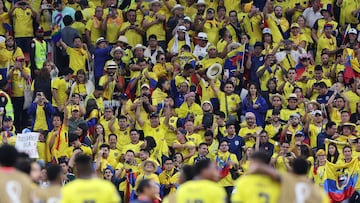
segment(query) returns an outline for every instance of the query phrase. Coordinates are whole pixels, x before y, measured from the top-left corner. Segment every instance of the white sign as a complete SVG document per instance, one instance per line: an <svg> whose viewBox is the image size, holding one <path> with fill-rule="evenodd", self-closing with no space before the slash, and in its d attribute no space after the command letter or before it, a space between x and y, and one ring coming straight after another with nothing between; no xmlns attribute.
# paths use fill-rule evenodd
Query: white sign
<svg viewBox="0 0 360 203"><path fill-rule="evenodd" d="M23 152L29 155L30 158L37 158L39 157L37 149L37 144L39 136L39 133L35 132L28 132L30 133L18 134L17 135L15 147L19 152Z"/></svg>

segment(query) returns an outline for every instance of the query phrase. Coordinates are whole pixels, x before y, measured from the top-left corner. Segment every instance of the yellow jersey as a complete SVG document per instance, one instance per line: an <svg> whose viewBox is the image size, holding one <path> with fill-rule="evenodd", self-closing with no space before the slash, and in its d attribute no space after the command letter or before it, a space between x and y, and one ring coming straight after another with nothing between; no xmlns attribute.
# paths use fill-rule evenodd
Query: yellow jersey
<svg viewBox="0 0 360 203"><path fill-rule="evenodd" d="M56 89L57 91L59 106L57 104L55 101L54 97L52 97L52 105L55 107L60 107L62 105L64 105L68 98L68 96L66 92L69 86L69 83L62 77L58 77L53 80L52 79L51 87L52 89Z"/></svg>
<svg viewBox="0 0 360 203"><path fill-rule="evenodd" d="M14 27L13 30L15 31L14 34L15 38L22 37L32 37L34 36L33 21L33 17L34 17L31 9L29 8L24 9L20 8L15 8L13 12L13 16L15 16L12 18Z"/></svg>
<svg viewBox="0 0 360 203"><path fill-rule="evenodd" d="M280 192L280 184L268 176L259 174L254 174L250 175L245 175L239 178L235 183L233 192L231 196L231 202L236 203L260 203L264 202L269 203L278 203Z"/></svg>
<svg viewBox="0 0 360 203"><path fill-rule="evenodd" d="M21 71L17 69L15 70L14 70L11 78L12 84L12 97L22 97L24 96L24 92L26 83L26 79L21 75L23 75ZM30 68L24 67L23 69L24 73L30 76L31 71Z"/></svg>
<svg viewBox="0 0 360 203"><path fill-rule="evenodd" d="M86 71L86 60L88 60L89 56L88 57L88 52L82 48L75 48L67 47L66 49L66 53L68 54L70 59L68 60L70 61L69 66L74 72L75 73L80 70L82 70Z"/></svg>
<svg viewBox="0 0 360 203"><path fill-rule="evenodd" d="M216 183L213 182L208 180L195 180L193 181L189 181L181 185L178 189L176 193L176 203L190 203L188 202L195 203L225 203L226 201L226 193L223 187L222 187Z"/></svg>
<svg viewBox="0 0 360 203"><path fill-rule="evenodd" d="M157 36L157 40L160 41L165 41L166 34L163 23L157 23L147 28L146 33L146 39L148 39L150 35L155 34ZM149 23L150 23L156 20L157 18L155 14L151 16L150 15L146 16L145 16L144 20L145 20ZM158 14L162 15L166 14L161 11L159 11Z"/></svg>
<svg viewBox="0 0 360 203"><path fill-rule="evenodd" d="M62 196L61 203L85 202L94 203L116 203L121 202L117 191L115 187L112 183L108 181L95 178L90 179L77 179L67 184L62 188L61 195Z"/></svg>
<svg viewBox="0 0 360 203"><path fill-rule="evenodd" d="M234 110L241 102L240 96L236 94L232 93L231 95L226 95L224 92L220 91L219 90L218 97L220 105L220 110L225 113L226 117L233 116L236 118L237 118L237 111L234 111Z"/></svg>

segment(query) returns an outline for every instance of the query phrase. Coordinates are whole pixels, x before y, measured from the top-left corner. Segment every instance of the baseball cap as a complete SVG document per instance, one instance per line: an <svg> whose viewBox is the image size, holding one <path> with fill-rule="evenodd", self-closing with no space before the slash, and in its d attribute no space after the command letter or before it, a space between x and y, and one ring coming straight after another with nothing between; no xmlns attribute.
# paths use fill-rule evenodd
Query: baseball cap
<svg viewBox="0 0 360 203"><path fill-rule="evenodd" d="M262 42L256 42L254 45L254 47L260 46L261 47L264 49L264 43Z"/></svg>
<svg viewBox="0 0 360 203"><path fill-rule="evenodd" d="M186 135L187 133L188 132L184 129L180 129L178 130L181 134Z"/></svg>
<svg viewBox="0 0 360 203"><path fill-rule="evenodd" d="M325 155L326 155L326 154L325 150L321 149L320 149L316 152L316 156Z"/></svg>
<svg viewBox="0 0 360 203"><path fill-rule="evenodd" d="M107 41L104 37L100 37L96 40L96 44L98 44L102 42L107 42Z"/></svg>
<svg viewBox="0 0 360 203"><path fill-rule="evenodd" d="M290 118L296 118L300 119L300 115L297 113L293 113L295 114L292 114L291 113Z"/></svg>
<svg viewBox="0 0 360 203"><path fill-rule="evenodd" d="M79 111L80 109L79 105L72 105L71 108L72 113L74 111Z"/></svg>
<svg viewBox="0 0 360 203"><path fill-rule="evenodd" d="M269 28L264 28L262 32L262 34L268 34L272 35L271 29Z"/></svg>
<svg viewBox="0 0 360 203"><path fill-rule="evenodd" d="M12 121L12 118L10 116L6 116L3 118L3 122L4 120L5 122L8 121Z"/></svg>
<svg viewBox="0 0 360 203"><path fill-rule="evenodd" d="M126 93L123 93L119 95L119 98L124 100L127 99L128 99L128 97Z"/></svg>
<svg viewBox="0 0 360 203"><path fill-rule="evenodd" d="M292 23L291 26L291 28L299 28L300 27L298 23Z"/></svg>
<svg viewBox="0 0 360 203"><path fill-rule="evenodd" d="M141 89L146 88L150 89L150 86L147 84L142 84L141 87Z"/></svg>
<svg viewBox="0 0 360 203"><path fill-rule="evenodd" d="M159 117L159 114L155 112L152 112L149 116L149 118Z"/></svg>
<svg viewBox="0 0 360 203"><path fill-rule="evenodd" d="M356 29L355 28L351 28L348 32L348 34L353 34L357 35L358 33Z"/></svg>
<svg viewBox="0 0 360 203"><path fill-rule="evenodd" d="M298 137L305 136L303 132L301 131L299 131L295 133L295 137Z"/></svg>
<svg viewBox="0 0 360 203"><path fill-rule="evenodd" d="M297 100L298 99L296 94L294 93L293 93L289 95L288 100L293 99Z"/></svg>

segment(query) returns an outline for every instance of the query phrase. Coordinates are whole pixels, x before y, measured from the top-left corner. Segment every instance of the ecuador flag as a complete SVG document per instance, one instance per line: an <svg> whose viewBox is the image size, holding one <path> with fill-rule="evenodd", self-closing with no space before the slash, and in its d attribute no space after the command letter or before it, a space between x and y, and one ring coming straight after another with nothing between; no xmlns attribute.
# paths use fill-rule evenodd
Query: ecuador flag
<svg viewBox="0 0 360 203"><path fill-rule="evenodd" d="M325 175L324 188L327 193L332 201L336 202L340 202L352 196L355 190L355 186L358 180L358 175L359 177L358 171L359 163L358 159L353 159L351 162L343 164L334 164L327 161L325 167Z"/></svg>

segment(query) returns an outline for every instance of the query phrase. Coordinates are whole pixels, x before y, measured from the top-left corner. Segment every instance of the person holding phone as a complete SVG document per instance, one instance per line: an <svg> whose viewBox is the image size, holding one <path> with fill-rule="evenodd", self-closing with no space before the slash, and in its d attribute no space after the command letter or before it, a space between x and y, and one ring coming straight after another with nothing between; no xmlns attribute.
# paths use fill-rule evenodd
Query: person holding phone
<svg viewBox="0 0 360 203"><path fill-rule="evenodd" d="M32 118L32 128L31 126L32 131L36 131L41 129L44 130L52 130L52 126L51 119L52 115L55 114L55 110L51 103L46 98L43 92L39 90L36 94L34 101L28 109L27 112Z"/></svg>

